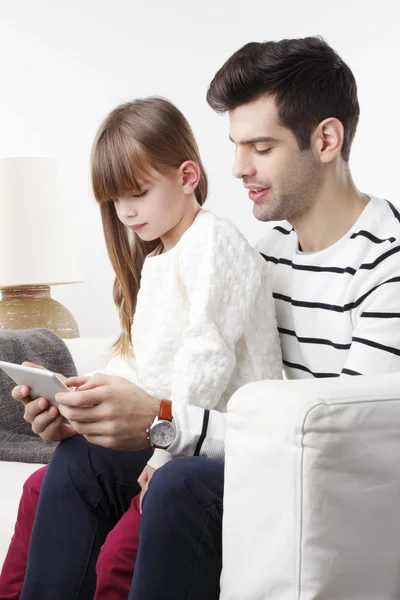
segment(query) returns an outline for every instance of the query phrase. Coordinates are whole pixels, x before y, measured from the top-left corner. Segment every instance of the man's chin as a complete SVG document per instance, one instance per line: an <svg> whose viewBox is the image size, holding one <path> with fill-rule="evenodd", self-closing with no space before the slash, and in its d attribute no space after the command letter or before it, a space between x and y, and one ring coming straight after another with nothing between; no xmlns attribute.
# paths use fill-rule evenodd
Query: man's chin
<svg viewBox="0 0 400 600"><path fill-rule="evenodd" d="M271 206L261 205L254 204L253 209L253 213L256 219L263 222L268 222L273 221L282 220L282 217L276 216L275 212Z"/></svg>

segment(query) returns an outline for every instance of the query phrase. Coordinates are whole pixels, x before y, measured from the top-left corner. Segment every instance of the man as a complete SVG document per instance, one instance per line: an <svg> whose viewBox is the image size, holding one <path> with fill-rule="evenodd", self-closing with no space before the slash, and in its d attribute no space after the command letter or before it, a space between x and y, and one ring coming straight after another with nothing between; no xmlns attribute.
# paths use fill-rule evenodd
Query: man
<svg viewBox="0 0 400 600"><path fill-rule="evenodd" d="M359 117L356 83L350 70L330 46L317 37L246 45L228 60L211 83L206 99L215 110L229 113L230 136L236 148L233 174L242 180L254 205L254 214L260 221L283 220L258 246L270 266L286 375L291 378L344 376L400 370L400 334L398 303L400 287L400 215L390 203L358 192L351 177L348 160ZM169 463L155 474L144 501L139 551L130 597L145 600L215 599L219 597L223 483L224 414L191 406L172 406L162 401L163 426L170 437L168 451L183 458ZM142 449L148 445L146 430L160 411L160 402L123 379L100 375L92 383L93 389L60 396L63 415L91 442L116 449ZM26 406L26 418L43 437L56 437L48 416L33 401ZM77 378L69 384L82 385L87 379Z"/></svg>
<svg viewBox="0 0 400 600"><path fill-rule="evenodd" d="M229 59L216 75L209 88L207 99L213 109L229 114L230 136L236 148L233 172L249 191L256 218L263 221L286 220L261 241L258 248L270 265L285 371L288 378L327 377L400 371L400 215L391 204L359 192L353 183L348 163L351 146L358 122L359 110L355 80L349 68L330 47L317 37L300 40L248 44ZM138 557L130 598L157 599L216 599L219 595L223 482L223 462L200 458L185 458L173 462L154 476L144 503ZM216 430L208 430L209 439L206 454L210 455L211 446L217 437Z"/></svg>

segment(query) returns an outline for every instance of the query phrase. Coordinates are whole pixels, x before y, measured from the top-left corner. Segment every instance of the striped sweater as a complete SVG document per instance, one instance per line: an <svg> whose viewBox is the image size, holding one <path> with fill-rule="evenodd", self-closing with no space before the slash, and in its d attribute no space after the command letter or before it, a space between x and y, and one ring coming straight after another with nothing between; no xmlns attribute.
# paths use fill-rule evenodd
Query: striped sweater
<svg viewBox="0 0 400 600"><path fill-rule="evenodd" d="M343 375L374 374L400 371L400 215L395 206L384 200L373 197L349 232L329 248L315 253L299 252L297 234L287 222L280 223L256 246L268 263L276 309L285 372L288 378L335 377ZM178 431L177 438L169 450L173 454L193 454L201 433L204 440L200 454L222 458L226 416L213 411L205 415L203 410L196 407L173 407Z"/></svg>
<svg viewBox="0 0 400 600"><path fill-rule="evenodd" d="M400 371L400 215L394 206L384 200L372 198L355 224L345 236L327 249L313 253L299 252L297 236L288 223L280 224L257 246L269 265L285 370L288 378L330 377Z"/></svg>

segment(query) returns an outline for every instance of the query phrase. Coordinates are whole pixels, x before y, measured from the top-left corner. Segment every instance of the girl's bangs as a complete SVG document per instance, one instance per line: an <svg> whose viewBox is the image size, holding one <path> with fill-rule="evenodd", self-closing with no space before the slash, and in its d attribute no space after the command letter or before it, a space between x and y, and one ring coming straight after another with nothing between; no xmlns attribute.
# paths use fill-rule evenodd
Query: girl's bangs
<svg viewBox="0 0 400 600"><path fill-rule="evenodd" d="M105 130L95 144L92 153L92 182L95 198L99 203L113 201L122 196L140 193L142 184L151 178L149 161L144 150L138 142L130 137L123 136L120 130Z"/></svg>

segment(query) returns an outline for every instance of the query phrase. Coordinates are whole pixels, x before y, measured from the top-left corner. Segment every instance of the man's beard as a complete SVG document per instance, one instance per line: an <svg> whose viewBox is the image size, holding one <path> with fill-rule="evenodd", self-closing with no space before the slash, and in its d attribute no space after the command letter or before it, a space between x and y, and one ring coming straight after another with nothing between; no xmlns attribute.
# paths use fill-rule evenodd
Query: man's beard
<svg viewBox="0 0 400 600"><path fill-rule="evenodd" d="M299 219L314 205L316 197L322 186L322 181L321 176L316 167L315 162L310 152L305 151L302 155L296 166L277 190L272 186L265 184L265 187L270 187L269 198L265 204L254 204L253 212L255 217L262 222L287 220L290 223Z"/></svg>

